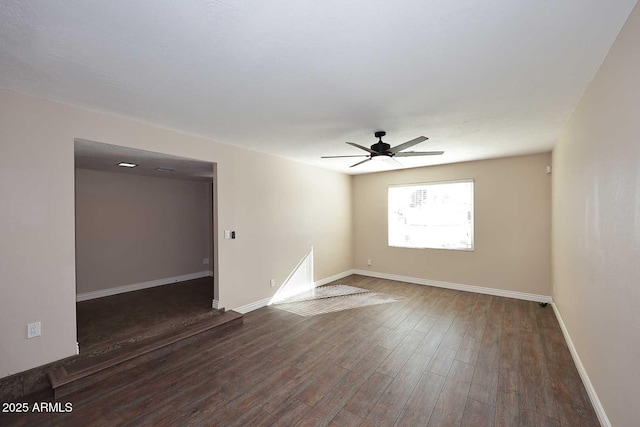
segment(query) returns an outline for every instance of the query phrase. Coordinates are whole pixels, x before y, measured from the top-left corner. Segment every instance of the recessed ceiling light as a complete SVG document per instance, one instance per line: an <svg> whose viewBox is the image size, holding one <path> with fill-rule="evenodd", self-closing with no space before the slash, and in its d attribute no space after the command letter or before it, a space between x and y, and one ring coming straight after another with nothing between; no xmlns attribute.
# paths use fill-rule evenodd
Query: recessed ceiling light
<svg viewBox="0 0 640 427"><path fill-rule="evenodd" d="M176 170L174 168L164 167L157 167L156 170L159 171L168 172L172 172Z"/></svg>
<svg viewBox="0 0 640 427"><path fill-rule="evenodd" d="M123 167L127 167L132 168L137 166L137 164L130 163L126 162L122 162L118 163L118 166Z"/></svg>

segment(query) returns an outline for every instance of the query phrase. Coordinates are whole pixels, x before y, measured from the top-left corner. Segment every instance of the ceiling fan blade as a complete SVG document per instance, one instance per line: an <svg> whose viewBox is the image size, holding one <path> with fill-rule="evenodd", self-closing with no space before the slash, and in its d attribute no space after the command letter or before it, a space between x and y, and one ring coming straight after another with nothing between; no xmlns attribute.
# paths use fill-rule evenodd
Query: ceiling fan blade
<svg viewBox="0 0 640 427"><path fill-rule="evenodd" d="M421 136L419 137L414 139L394 147L390 148L388 151L391 153L397 153L400 151L418 144L428 139L427 137Z"/></svg>
<svg viewBox="0 0 640 427"><path fill-rule="evenodd" d="M368 155L344 155L342 156L323 156L320 158L342 158L359 157L368 157Z"/></svg>
<svg viewBox="0 0 640 427"><path fill-rule="evenodd" d="M371 149L355 143L349 142L345 142L348 144L366 151L372 154L379 154L375 151L371 150Z"/></svg>
<svg viewBox="0 0 640 427"><path fill-rule="evenodd" d="M383 161L389 165L395 167L403 167L405 166L393 157L389 156L380 156L383 157Z"/></svg>
<svg viewBox="0 0 640 427"><path fill-rule="evenodd" d="M441 155L445 152L443 151L432 151L428 152L401 152L394 155L397 157L407 157L420 156L437 155Z"/></svg>
<svg viewBox="0 0 640 427"><path fill-rule="evenodd" d="M369 161L372 159L370 158L368 158L364 160L350 166L351 167L349 168L354 167Z"/></svg>

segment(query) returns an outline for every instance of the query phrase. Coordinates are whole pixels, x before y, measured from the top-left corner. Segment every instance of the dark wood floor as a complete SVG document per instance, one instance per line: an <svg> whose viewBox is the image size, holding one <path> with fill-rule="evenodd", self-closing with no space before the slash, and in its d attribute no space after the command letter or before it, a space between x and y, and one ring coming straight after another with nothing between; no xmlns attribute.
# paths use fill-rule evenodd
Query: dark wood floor
<svg viewBox="0 0 640 427"><path fill-rule="evenodd" d="M211 312L211 304L213 297L213 277L206 277L173 284L105 297L77 303L78 340L82 354L126 340L142 339L148 334L173 329L194 318Z"/></svg>
<svg viewBox="0 0 640 427"><path fill-rule="evenodd" d="M536 303L362 277L354 276L338 281L402 297L399 302L305 318L269 307L246 314L243 325L226 331L215 340L202 340L154 362L111 377L94 389L75 393L68 398L74 411L66 414L21 416L4 419L29 425L40 422L45 424L148 425L223 425L256 426L290 425L475 426L596 426L598 422L565 343L551 307L541 308Z"/></svg>

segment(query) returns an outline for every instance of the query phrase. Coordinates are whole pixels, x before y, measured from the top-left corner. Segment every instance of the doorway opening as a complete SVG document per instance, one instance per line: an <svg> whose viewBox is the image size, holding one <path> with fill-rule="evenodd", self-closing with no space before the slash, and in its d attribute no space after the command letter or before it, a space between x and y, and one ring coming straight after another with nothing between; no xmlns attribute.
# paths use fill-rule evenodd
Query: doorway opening
<svg viewBox="0 0 640 427"><path fill-rule="evenodd" d="M77 334L80 354L99 354L182 328L217 314L218 285L217 256L217 171L215 163L80 139L74 140L75 177L76 295Z"/></svg>

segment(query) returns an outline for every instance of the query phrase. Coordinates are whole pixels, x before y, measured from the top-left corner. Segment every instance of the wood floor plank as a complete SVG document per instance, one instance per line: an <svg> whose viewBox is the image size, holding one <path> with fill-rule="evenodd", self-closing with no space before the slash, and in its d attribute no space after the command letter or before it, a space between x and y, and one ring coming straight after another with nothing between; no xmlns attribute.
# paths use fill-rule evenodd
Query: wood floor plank
<svg viewBox="0 0 640 427"><path fill-rule="evenodd" d="M462 341L461 344L456 353L455 359L462 362L474 365L476 364L478 356L480 349L480 341L469 336L465 336Z"/></svg>
<svg viewBox="0 0 640 427"><path fill-rule="evenodd" d="M593 411L592 405L590 403L589 397L584 386L580 380L579 374L575 373L572 375L565 375L566 370L556 367L549 370L549 376L553 393L553 397L557 405L564 405L564 409L569 407L574 408L577 413L589 413Z"/></svg>
<svg viewBox="0 0 640 427"><path fill-rule="evenodd" d="M311 408L311 407L295 399L287 399L279 405L273 408L273 412L269 412L263 408L257 416L247 422L247 425L258 427L269 427L274 426L287 427L296 424Z"/></svg>
<svg viewBox="0 0 640 427"><path fill-rule="evenodd" d="M328 370L320 375L309 385L295 396L299 400L310 406L314 406L317 403L339 382L346 376L349 371L339 366L331 366Z"/></svg>
<svg viewBox="0 0 640 427"><path fill-rule="evenodd" d="M491 405L495 405L497 396L498 389L499 369L491 366L481 364L477 364L473 373L471 385L469 392L470 397L481 402Z"/></svg>
<svg viewBox="0 0 640 427"><path fill-rule="evenodd" d="M527 427L561 427L561 423L557 420L538 413L530 410L524 410L521 414L518 422L520 426ZM570 424L564 424L570 426L578 426L582 427L587 425L580 423Z"/></svg>
<svg viewBox="0 0 640 427"><path fill-rule="evenodd" d="M520 329L525 332L538 333L537 321L536 314L533 310L543 310L543 308L539 306L535 303L530 301L526 301L520 300L519 304L522 308L522 314L520 321Z"/></svg>
<svg viewBox="0 0 640 427"><path fill-rule="evenodd" d="M349 348L349 351L344 351L336 355L333 360L340 366L346 369L353 369L371 350L377 346L389 348L382 344L385 338L392 334L397 334L392 329L382 326L377 328L368 334L360 342L355 342L353 346Z"/></svg>
<svg viewBox="0 0 640 427"><path fill-rule="evenodd" d="M559 402L557 405L559 422L561 426L599 427L600 424L592 407L588 408L584 408L565 402Z"/></svg>
<svg viewBox="0 0 640 427"><path fill-rule="evenodd" d="M465 336L466 337L480 341L483 335L493 297L488 295L478 295L472 314Z"/></svg>
<svg viewBox="0 0 640 427"><path fill-rule="evenodd" d="M411 356L416 348L422 341L426 334L422 332L414 330L410 330L405 338L392 352L383 362L378 369L377 372L388 376L395 377Z"/></svg>
<svg viewBox="0 0 640 427"><path fill-rule="evenodd" d="M511 406L501 400L501 396L499 394L498 402L496 406L495 418L494 427L506 427L519 426L521 425L520 418L520 412L517 406Z"/></svg>
<svg viewBox="0 0 640 427"><path fill-rule="evenodd" d="M425 371L417 384L399 416L395 425L400 426L407 426L407 427L427 425L446 379L445 377L426 371Z"/></svg>
<svg viewBox="0 0 640 427"><path fill-rule="evenodd" d="M419 353L428 356L432 356L438 348L447 331L453 322L454 317L450 316L443 316L438 318L435 324L426 335L425 337L416 350Z"/></svg>
<svg viewBox="0 0 640 427"><path fill-rule="evenodd" d="M430 361L429 365L427 366L427 370L433 373L446 377L454 360L456 355L456 351L448 348L443 347L439 347Z"/></svg>
<svg viewBox="0 0 640 427"><path fill-rule="evenodd" d="M429 427L444 426L457 426L461 425L463 415L474 370L474 366L457 361L454 361L448 376L434 408L428 424Z"/></svg>
<svg viewBox="0 0 640 427"><path fill-rule="evenodd" d="M377 345L390 350L394 350L406 337L411 331L409 330L398 330L392 329L391 332L382 339L381 339Z"/></svg>
<svg viewBox="0 0 640 427"><path fill-rule="evenodd" d="M253 387L250 392L246 392L235 399L227 402L216 410L212 411L208 408L189 421L193 423L205 423L214 413L216 421L221 424L230 424L239 420L243 420L250 419L253 412L259 411L261 406L265 403L272 391L281 387L285 387L299 375L299 372L293 368L286 366L271 376L266 378L258 385Z"/></svg>
<svg viewBox="0 0 640 427"><path fill-rule="evenodd" d="M468 317L457 316L454 320L452 324L445 335L440 345L442 347L454 350L456 350L459 348L467 329L469 325L469 321Z"/></svg>
<svg viewBox="0 0 640 427"><path fill-rule="evenodd" d="M546 361L549 368L558 368L562 370L567 370L574 369L575 367L571 354L565 343L564 337L561 332L558 325L557 330L543 329L541 335L541 340Z"/></svg>
<svg viewBox="0 0 640 427"><path fill-rule="evenodd" d="M378 401L394 378L387 375L382 374L378 372L374 372L360 388L357 393L353 396L345 406L345 409L351 413L356 415L362 419L366 418L369 413Z"/></svg>
<svg viewBox="0 0 640 427"><path fill-rule="evenodd" d="M396 328L400 330L405 329L414 329L417 324L421 321L425 314L420 310L418 305L412 313L403 320Z"/></svg>
<svg viewBox="0 0 640 427"><path fill-rule="evenodd" d="M298 425L327 425L347 403L363 384L375 371L382 362L392 351L381 347L376 347L363 359L362 363L358 365L337 383L302 419Z"/></svg>
<svg viewBox="0 0 640 427"><path fill-rule="evenodd" d="M414 330L420 331L425 333L425 334L429 332L433 326L434 326L438 319L437 317L429 315L424 315L420 320L414 327Z"/></svg>
<svg viewBox="0 0 640 427"><path fill-rule="evenodd" d="M408 317L409 313L407 313L407 310L403 308L399 310L390 317L383 325L384 326L393 329L395 328Z"/></svg>
<svg viewBox="0 0 640 427"><path fill-rule="evenodd" d="M290 398L290 396L295 396L297 395L315 381L315 377L310 376L305 371L300 371L292 380L284 384L279 384L269 390L267 400L261 405L262 409L270 413L276 413L280 410L280 406Z"/></svg>
<svg viewBox="0 0 640 427"><path fill-rule="evenodd" d="M417 353L413 353L401 370L389 385L375 405L369 413L363 424L370 426L389 426L394 424L414 390L431 358Z"/></svg>
<svg viewBox="0 0 640 427"><path fill-rule="evenodd" d="M430 314L438 317L442 317L446 312L453 304L455 297L460 293L447 289L442 289L440 296L437 302L432 308L429 313Z"/></svg>
<svg viewBox="0 0 640 427"><path fill-rule="evenodd" d="M434 327L427 334L422 342L416 350L416 352L430 357L436 352L439 347L441 342L444 337L444 333L439 331Z"/></svg>
<svg viewBox="0 0 640 427"><path fill-rule="evenodd" d="M496 403L501 352L503 318L505 310L505 304L503 300L497 298L492 300L492 302L487 320L488 327L485 328L481 341L472 381L469 393L469 397L484 403L491 405L495 405Z"/></svg>
<svg viewBox="0 0 640 427"><path fill-rule="evenodd" d="M478 355L477 364L493 368L497 368L499 364L501 343L502 336L500 327L496 325L486 329L481 340Z"/></svg>
<svg viewBox="0 0 640 427"><path fill-rule="evenodd" d="M326 354L335 348L335 345L330 344L326 342L322 341L316 345L311 347L306 350L301 352L298 356L293 358L290 363L291 365L300 370L305 370L315 363L316 360L321 358Z"/></svg>
<svg viewBox="0 0 640 427"><path fill-rule="evenodd" d="M520 371L519 373L521 344L520 343L520 334L521 324L520 319L522 315L522 306L519 304L506 304L502 327L502 335L500 353L500 361L498 383L498 388L496 398L496 426L511 426L520 424L521 420L519 397Z"/></svg>
<svg viewBox="0 0 640 427"><path fill-rule="evenodd" d="M179 371L175 373L181 376L180 380L172 382L172 376L164 376L162 380L167 381L168 387L157 388L157 378L149 380L146 384L128 383L126 388L117 390L117 397L111 400L111 406L115 409L109 410L108 418L120 417L127 418L127 414L138 412L145 412L150 405L155 406L165 404L181 402L186 403L195 403L209 396L232 396L234 388L228 385L233 378L240 385L247 384L244 388L238 387L238 394L249 388L253 380L244 381L252 375L256 375L257 380L261 378L262 374L256 374L260 367L265 366L269 361L257 361L238 358L231 360L223 360L211 365L211 369L215 369L215 373L193 371L193 375L183 375L186 373ZM224 376L217 380L213 380L218 375ZM182 390L176 394L175 388ZM202 369L207 369L205 364ZM135 399L135 396L143 397Z"/></svg>
<svg viewBox="0 0 640 427"><path fill-rule="evenodd" d="M344 409L338 412L328 425L330 427L353 427L361 425L363 420L358 416Z"/></svg>
<svg viewBox="0 0 640 427"><path fill-rule="evenodd" d="M494 425L495 411L495 407L469 398L466 403L461 424L466 427L490 427Z"/></svg>
<svg viewBox="0 0 640 427"><path fill-rule="evenodd" d="M523 410L527 409L547 416L556 419L558 418L558 414L550 377L544 357L544 353L539 334L530 332L522 331L520 335L521 348L520 355L520 380L519 384L520 408Z"/></svg>

